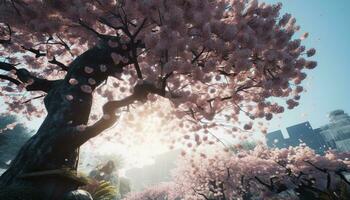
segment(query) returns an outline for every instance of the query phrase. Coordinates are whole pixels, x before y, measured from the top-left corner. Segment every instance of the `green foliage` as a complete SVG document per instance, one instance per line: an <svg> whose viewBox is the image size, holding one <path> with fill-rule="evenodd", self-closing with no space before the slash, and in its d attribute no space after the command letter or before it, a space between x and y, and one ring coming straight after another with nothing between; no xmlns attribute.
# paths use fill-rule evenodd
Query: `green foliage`
<svg viewBox="0 0 350 200"><path fill-rule="evenodd" d="M110 182L106 181L101 181L99 182L95 182L91 183L85 188L92 196L94 200L113 200L118 195L119 191L117 187L113 186Z"/></svg>
<svg viewBox="0 0 350 200"><path fill-rule="evenodd" d="M229 147L230 151L233 151L231 152L237 153L242 150L252 150L256 147L256 143L253 141L245 141L241 142L241 143L237 145L233 145Z"/></svg>

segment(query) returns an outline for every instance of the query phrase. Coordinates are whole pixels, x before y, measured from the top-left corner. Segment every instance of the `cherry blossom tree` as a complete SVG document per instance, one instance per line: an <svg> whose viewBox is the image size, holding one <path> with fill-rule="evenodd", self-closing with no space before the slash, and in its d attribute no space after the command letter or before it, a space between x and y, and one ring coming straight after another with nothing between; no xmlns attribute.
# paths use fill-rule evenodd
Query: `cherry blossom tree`
<svg viewBox="0 0 350 200"><path fill-rule="evenodd" d="M156 104L160 99L168 101L172 108L166 118L169 125L177 119L182 119L178 127L191 131L207 130L218 125L215 121L216 116L225 116L226 123L233 123L239 121L239 115L243 113L251 119L262 118L270 120L274 114L283 112L285 106L291 109L297 106L303 88L300 84L306 77L305 69L316 68L317 62L306 59L316 54L314 49L307 50L301 43L309 34L302 35L300 40L295 33L300 29L295 20L290 14L280 15L281 4L270 5L253 0L127 0L76 0L72 1L30 0L6 0L0 2L0 64L1 94L8 112L22 114L28 118L47 114L46 118L37 132L22 148L7 170L0 178L0 187L22 185L31 185L46 191L49 199L60 199L60 195L77 187L75 183L67 183L58 178L47 181L36 182L33 173L54 170L64 167L76 170L78 162L78 150L80 146L101 133L121 119L124 110L148 104ZM98 98L106 100L101 114L96 116L91 115L91 106ZM196 144L213 142L196 134L193 138ZM279 104L272 101L273 97L284 99L287 104ZM250 121L241 128L247 130L252 129L253 125Z"/></svg>
<svg viewBox="0 0 350 200"><path fill-rule="evenodd" d="M271 199L280 195L278 199L295 199L312 192L314 195L312 199L317 199L321 195L329 195L328 199L336 199L332 193L326 193L336 187L340 180L349 185L349 181L345 177L344 173L349 172L349 163L348 158L349 154L338 154L334 152L327 152L324 156L316 155L314 151L307 147L300 147L278 150L279 149L270 150L265 147L259 146L251 151L245 151L235 154L231 152L214 155L200 160L191 158L187 160L188 164L179 166L191 166L178 168L175 177L177 182L186 193L196 199L199 197L206 199L251 199L254 197L259 197L259 199Z"/></svg>
<svg viewBox="0 0 350 200"><path fill-rule="evenodd" d="M186 156L178 165L173 174L174 182L150 187L141 192L130 193L127 199L133 200L152 199L182 199L197 200L201 199L206 200L227 200L240 199L244 200L259 199L286 199L290 200L305 199L346 199L350 197L345 194L349 189L350 183L345 176L350 171L349 153L341 154L334 152L328 152L322 156L318 155L311 149L303 146L286 149L268 149L263 146L258 146L253 150L243 150L237 153L231 151L227 152L223 151L213 154L207 154L205 158L196 156ZM344 186L345 190L341 189L340 185Z"/></svg>

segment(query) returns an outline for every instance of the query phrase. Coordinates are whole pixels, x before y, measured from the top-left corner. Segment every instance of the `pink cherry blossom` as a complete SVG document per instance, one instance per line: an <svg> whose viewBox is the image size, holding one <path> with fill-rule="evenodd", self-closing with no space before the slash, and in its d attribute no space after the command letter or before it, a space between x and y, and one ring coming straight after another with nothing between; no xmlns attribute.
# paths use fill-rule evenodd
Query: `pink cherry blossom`
<svg viewBox="0 0 350 200"><path fill-rule="evenodd" d="M309 59L317 51L304 45L305 34L302 39L296 39L300 28L292 14L284 14L280 3L270 4L254 0L188 0L184 1L148 0L112 1L108 0L92 1L83 0L65 1L50 1L32 0L20 2L0 3L0 56L7 59L0 62L1 80L11 83L1 85L0 94L8 112L15 112L26 117L47 116L42 125L47 130L39 129L37 134L41 135L53 130L53 138L74 137L76 141L66 145L79 145L68 149L76 149L90 139L102 133L118 121L120 132L135 133L142 129L137 122L142 122L153 110L163 123L159 129L167 130L166 138L170 145L189 146L193 152L199 152L203 145L217 146L219 140L210 134L212 130L225 129L227 125L247 134L257 128L256 121L263 119L269 120L287 108L291 109L297 106L302 93L301 85L309 73L308 69L317 67L317 62ZM103 116L117 113L121 115L117 120L113 117L99 120L89 128L82 130L71 125L90 125L90 115ZM50 160L44 165L52 168L59 168L66 164L52 158L33 160L33 165L42 165L41 160ZM271 160L258 160L257 166L270 166ZM23 105L19 96L25 96L32 100ZM134 135L120 134L118 139L139 137ZM231 136L242 139L249 136L227 133ZM68 124L64 131L58 130L57 125ZM77 153L69 152L73 158L77 158ZM262 169L247 167L254 172ZM39 166L29 166L24 172ZM76 129L81 131L85 134L75 134ZM222 169L224 162L220 162L218 168ZM206 160L211 160L209 155L205 154ZM60 155L60 151L49 155ZM19 159L29 156L20 156ZM223 117L225 122L221 123Z"/></svg>

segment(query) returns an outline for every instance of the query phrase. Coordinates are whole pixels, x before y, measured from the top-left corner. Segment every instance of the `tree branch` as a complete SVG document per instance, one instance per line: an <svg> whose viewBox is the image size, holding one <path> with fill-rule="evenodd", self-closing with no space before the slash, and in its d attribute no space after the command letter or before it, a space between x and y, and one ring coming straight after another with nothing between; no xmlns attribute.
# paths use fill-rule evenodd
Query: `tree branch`
<svg viewBox="0 0 350 200"><path fill-rule="evenodd" d="M204 194L200 192L193 188L192 188L195 193L203 197L205 200L209 200L209 198Z"/></svg>
<svg viewBox="0 0 350 200"><path fill-rule="evenodd" d="M131 44L132 62L133 62L137 73L137 75L139 79L143 79L142 73L137 59L138 57L137 53L137 49L140 44L139 45L139 41L136 41L136 44L135 42L135 38L144 26L146 22L147 19L145 18L140 26L135 32L134 34L130 36L131 42L130 40Z"/></svg>
<svg viewBox="0 0 350 200"><path fill-rule="evenodd" d="M162 79L161 85L162 89L164 92L165 94L165 89L167 85L167 79L173 75L175 73L171 72L169 73L167 73Z"/></svg>
<svg viewBox="0 0 350 200"><path fill-rule="evenodd" d="M34 56L37 58L44 56L46 56L46 53L39 52L41 51L38 49L30 48L24 47L26 46L21 46L23 49L28 51L36 55Z"/></svg>
<svg viewBox="0 0 350 200"><path fill-rule="evenodd" d="M14 64L12 64L4 62L0 62L0 69L2 70L9 71L13 70L16 71L17 69Z"/></svg>
<svg viewBox="0 0 350 200"><path fill-rule="evenodd" d="M147 18L144 18L144 19L141 24L137 29L133 35L132 36L133 39L137 37L137 36L144 26L147 20Z"/></svg>
<svg viewBox="0 0 350 200"><path fill-rule="evenodd" d="M196 56L192 59L191 63L194 64L200 57L204 52L205 50L204 46L200 53L197 54L195 51L192 51L193 55Z"/></svg>
<svg viewBox="0 0 350 200"><path fill-rule="evenodd" d="M22 82L27 84L26 87L27 91L42 91L47 93L53 88L54 84L62 80L55 80L53 81L36 77L37 76L34 76L27 70L23 68L16 70L16 74L18 77Z"/></svg>
<svg viewBox="0 0 350 200"><path fill-rule="evenodd" d="M52 57L54 58L50 61L49 62L49 63L59 66L62 70L67 71L68 71L69 68L65 65L62 63L58 61L57 61L55 57Z"/></svg>
<svg viewBox="0 0 350 200"><path fill-rule="evenodd" d="M31 102L33 100L41 98L46 96L46 94L42 95L40 95L32 98L24 101L24 102L21 103L24 104Z"/></svg>
<svg viewBox="0 0 350 200"><path fill-rule="evenodd" d="M11 82L17 85L23 84L21 82L15 79L5 75L1 75L0 73L0 79L3 79Z"/></svg>
<svg viewBox="0 0 350 200"><path fill-rule="evenodd" d="M116 36L105 35L98 32L91 27L86 23L80 19L78 23L84 28L92 32L93 33L99 38L105 41L109 41L108 40L116 38Z"/></svg>
<svg viewBox="0 0 350 200"><path fill-rule="evenodd" d="M102 17L97 20L100 22L100 23L105 25L115 30L123 30L123 26L115 26L112 24L106 19Z"/></svg>
<svg viewBox="0 0 350 200"><path fill-rule="evenodd" d="M132 47L132 61L135 67L137 74L137 75L139 79L143 79L142 73L137 59L137 52L136 48L138 47L134 47L134 44Z"/></svg>
<svg viewBox="0 0 350 200"><path fill-rule="evenodd" d="M0 69L6 71L11 71L15 72L17 71L17 67L16 69L15 65L8 63L4 62L0 62ZM23 84L22 83L22 82L16 79L6 75L0 74L0 79L6 80L11 82L17 85Z"/></svg>
<svg viewBox="0 0 350 200"><path fill-rule="evenodd" d="M219 74L229 77L234 77L239 74L235 73L229 73L223 70L218 70Z"/></svg>
<svg viewBox="0 0 350 200"><path fill-rule="evenodd" d="M255 177L255 178L258 182L266 187L271 191L274 191L274 189L273 185L270 185L266 183L256 176Z"/></svg>
<svg viewBox="0 0 350 200"><path fill-rule="evenodd" d="M43 91L47 93L53 86L58 80L52 81L45 79L39 78L33 75L27 70L23 68L19 69L16 68L14 64L12 64L4 62L0 62L0 69L6 71L13 71L16 76L17 74L17 79L4 75L0 76L1 79L7 80L17 85L23 84L27 85L26 86L27 91Z"/></svg>
<svg viewBox="0 0 350 200"><path fill-rule="evenodd" d="M85 128L82 132L76 129L73 134L69 134L68 137L72 137L70 141L74 141L74 147L76 148L80 146L90 139L98 135L108 128L109 128L116 122L118 118L114 113L120 108L125 107L132 104L136 101L146 102L147 98L147 95L151 93L154 94L163 95L161 89L157 88L153 85L148 83L144 83L135 86L133 94L121 100L111 101L107 102L103 107L103 117L94 124Z"/></svg>

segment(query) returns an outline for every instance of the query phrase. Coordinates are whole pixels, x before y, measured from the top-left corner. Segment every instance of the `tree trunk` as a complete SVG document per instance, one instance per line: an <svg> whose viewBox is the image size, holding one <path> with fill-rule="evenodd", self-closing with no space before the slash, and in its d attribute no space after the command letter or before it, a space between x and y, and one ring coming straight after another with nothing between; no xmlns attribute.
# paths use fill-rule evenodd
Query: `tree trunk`
<svg viewBox="0 0 350 200"><path fill-rule="evenodd" d="M65 91L63 87L59 87L49 92L45 100L45 104L48 109L48 115L35 135L23 146L18 154L11 164L8 170L1 176L0 181L1 187L6 186L33 186L40 189L48 199L62 199L62 195L68 191L77 188L77 183L61 177L41 177L23 178L25 174L65 168L76 170L78 165L78 150L72 145L73 141L65 141L68 128L69 118L76 119L70 123L79 124L86 124L88 119L91 106L91 94L87 94L82 97L83 101L78 103L71 103L65 99Z"/></svg>
<svg viewBox="0 0 350 200"><path fill-rule="evenodd" d="M82 91L81 86L88 83L88 78L93 78L96 82L96 86L91 86L92 90L97 86L107 79L110 74L114 73L118 66L113 66L113 69L103 73L99 69L100 64L111 64L110 52L109 48L94 47L81 55L70 64L68 72L64 80L55 81L44 100L47 111L47 116L37 132L21 149L10 165L8 169L0 178L0 189L12 187L33 187L39 189L45 199L56 200L62 200L63 195L67 192L76 189L80 183L60 175L47 173L43 176L44 172L66 168L72 170L76 170L78 165L78 149L81 144L85 142L75 141L78 138L70 137L72 128L76 128L79 125L86 124L88 120L91 108L92 100L92 94L87 92ZM89 74L84 72L85 65L94 68L95 73ZM68 83L71 78L74 78L80 83L76 85ZM69 100L66 95L72 95L75 99ZM34 176L35 173L41 176Z"/></svg>

